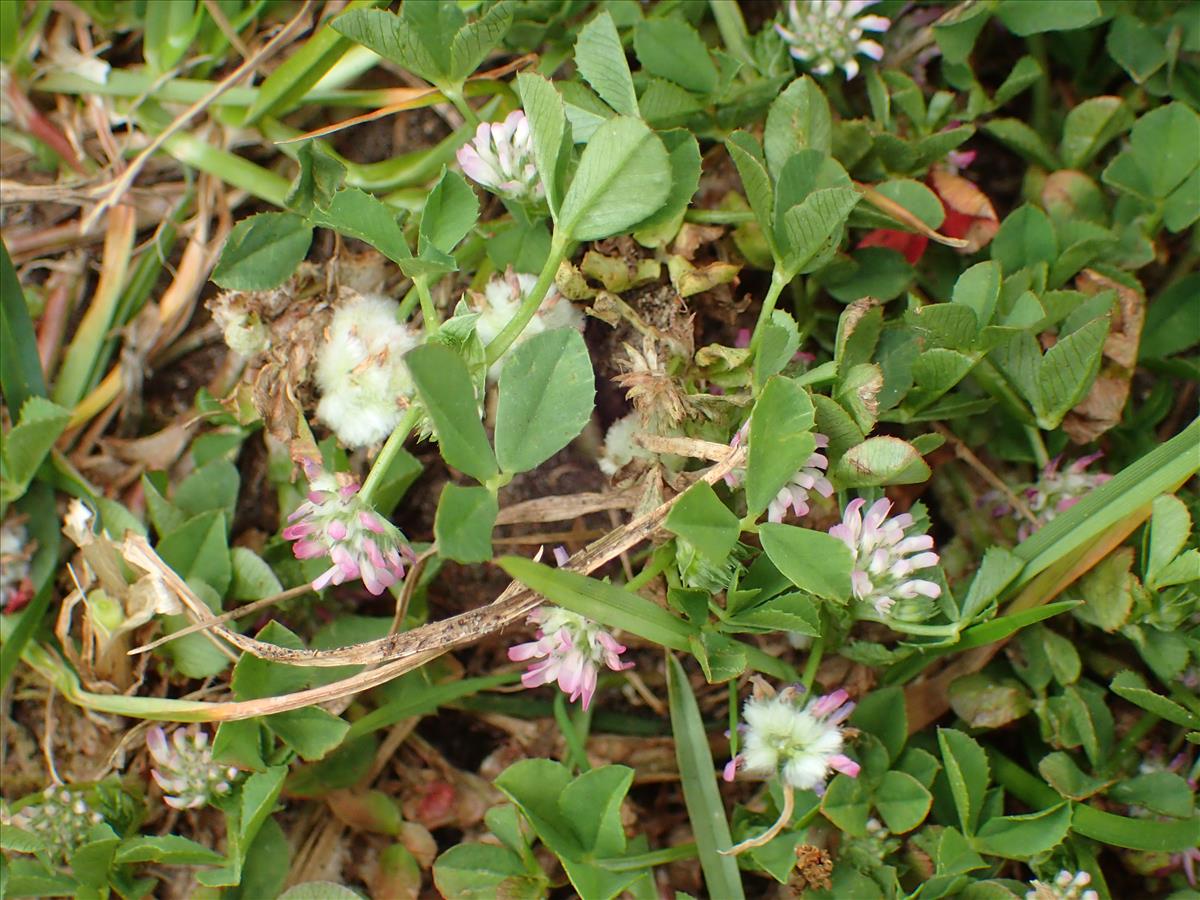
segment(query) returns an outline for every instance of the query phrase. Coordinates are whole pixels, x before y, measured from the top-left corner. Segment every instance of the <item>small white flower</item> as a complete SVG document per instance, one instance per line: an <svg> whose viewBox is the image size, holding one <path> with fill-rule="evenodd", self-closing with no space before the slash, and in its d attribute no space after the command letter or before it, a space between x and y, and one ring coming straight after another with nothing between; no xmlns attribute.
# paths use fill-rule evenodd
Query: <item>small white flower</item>
<svg viewBox="0 0 1200 900"><path fill-rule="evenodd" d="M314 590L360 578L370 593L377 596L404 577L406 561L415 558L403 534L357 495L358 484L339 484L335 477L312 465L308 470L309 484L308 500L289 516L290 525L282 530L283 539L296 541L292 551L298 560L329 556L333 565L311 583Z"/></svg>
<svg viewBox="0 0 1200 900"><path fill-rule="evenodd" d="M1099 900L1099 893L1094 890L1083 890L1091 881L1091 875L1084 871L1073 873L1062 869L1051 884L1035 880L1030 882L1033 889L1027 892L1025 896L1026 900Z"/></svg>
<svg viewBox="0 0 1200 900"><path fill-rule="evenodd" d="M857 778L860 766L842 753L844 738L842 724L855 707L845 690L840 689L831 694L813 698L803 705L799 703L800 689L791 686L775 694L761 683L755 693L743 706L743 723L738 727L743 737L742 751L726 765L723 778L731 782L739 770L765 779L777 775L795 789L822 792L831 770Z"/></svg>
<svg viewBox="0 0 1200 900"><path fill-rule="evenodd" d="M229 794L239 773L236 768L214 762L207 732L194 726L176 729L169 742L163 729L156 726L147 733L146 745L156 765L150 773L164 793L163 802L175 809L196 809L208 804L218 797Z"/></svg>
<svg viewBox="0 0 1200 900"><path fill-rule="evenodd" d="M334 431L340 441L348 447L363 447L385 440L399 423L408 398L412 396L415 387L402 357L421 342L419 336L397 320L398 303L378 295L358 295L337 309L326 332L326 339L318 352L315 376L322 395L316 414Z"/></svg>
<svg viewBox="0 0 1200 900"><path fill-rule="evenodd" d="M860 498L850 502L844 511L843 522L828 529L830 534L849 546L853 556L854 565L851 578L853 594L860 601L872 603L879 616L887 616L898 599L910 600L920 596L935 599L940 596L940 586L934 582L910 577L914 571L938 565L939 557L933 550L933 538L926 535L905 536L905 530L913 525L913 517L907 513L887 519L892 503L885 498L872 505L865 517L860 512L866 501Z"/></svg>
<svg viewBox="0 0 1200 900"><path fill-rule="evenodd" d="M535 275L514 273L510 270L502 276L495 276L487 284L482 295L474 293L475 309L480 314L476 324L476 334L486 348L515 316L523 300L533 288L537 280ZM509 348L505 355L521 342L544 331L565 327L583 330L583 316L568 300L560 295L556 288L551 287L542 301L538 311ZM502 367L503 355L489 370L489 379L498 379Z"/></svg>
<svg viewBox="0 0 1200 900"><path fill-rule="evenodd" d="M642 429L641 417L635 411L613 422L606 433L604 450L598 461L599 467L606 475L613 476L636 458L643 459L653 459L655 455L635 441L633 436Z"/></svg>
<svg viewBox="0 0 1200 900"><path fill-rule="evenodd" d="M90 807L84 795L61 786L50 786L43 791L41 803L24 807L12 819L13 825L36 834L45 840L52 852L59 852L65 857L84 842L90 829L104 820L101 814Z"/></svg>
<svg viewBox="0 0 1200 900"><path fill-rule="evenodd" d="M513 661L535 660L522 676L522 684L529 689L556 681L572 702L582 697L582 707L587 709L595 692L600 665L604 664L613 671L622 671L633 666L634 662L621 660L619 655L627 650L596 622L559 607L544 606L532 611L527 620L538 627L535 641L519 644L508 649L508 658Z"/></svg>
<svg viewBox="0 0 1200 900"><path fill-rule="evenodd" d="M883 47L875 41L864 37L864 32L886 33L891 24L889 19L876 15L860 16L861 12L878 0L790 0L787 7L787 27L776 22L775 29L788 44L791 56L807 64L811 71L819 75L830 75L838 66L843 69L848 79L853 79L860 69L856 56L861 54L877 61L883 57Z"/></svg>
<svg viewBox="0 0 1200 900"><path fill-rule="evenodd" d="M822 453L814 452L780 489L776 496L768 505L768 521L779 524L791 508L797 517L807 515L810 510L808 499L810 491L814 491L827 498L833 494L833 484L824 476L829 464L828 460ZM748 419L731 440L730 446L735 449L748 442L750 423ZM725 477L725 482L732 488L740 487L745 478L745 469L732 469ZM828 448L828 437L817 432L814 436L817 450Z"/></svg>
<svg viewBox="0 0 1200 900"><path fill-rule="evenodd" d="M486 189L503 197L517 201L538 200L544 197L545 191L534 160L532 141L529 123L524 112L518 110L511 113L500 123L480 123L473 140L457 150L457 159L464 173Z"/></svg>

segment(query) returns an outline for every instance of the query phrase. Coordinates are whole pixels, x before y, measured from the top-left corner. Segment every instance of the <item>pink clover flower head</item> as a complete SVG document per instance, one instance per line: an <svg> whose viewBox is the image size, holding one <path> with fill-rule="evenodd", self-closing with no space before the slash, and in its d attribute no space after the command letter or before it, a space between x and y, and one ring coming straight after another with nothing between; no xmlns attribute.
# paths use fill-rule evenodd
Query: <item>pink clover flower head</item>
<svg viewBox="0 0 1200 900"><path fill-rule="evenodd" d="M1080 458L1061 469L1062 456L1056 457L1045 466L1037 483L1024 490L1027 504L1040 523L1039 527L1044 525L1079 502L1090 491L1111 480L1112 476L1104 472L1092 473L1085 471L1091 464L1103 456L1101 451ZM1024 533L1019 535L1023 541L1034 529L1026 521L1021 529Z"/></svg>
<svg viewBox="0 0 1200 900"><path fill-rule="evenodd" d="M814 451L807 460L780 489L768 506L767 513L769 522L780 523L791 509L797 517L808 515L810 509L808 499L812 490L826 498L832 496L834 488L825 474L830 463L824 454ZM736 449L748 443L750 423L748 419L734 436L730 443L731 448ZM726 484L732 488L740 487L745 479L745 469L738 468L730 471L725 477ZM829 443L826 435L814 433L817 451L827 448Z"/></svg>
<svg viewBox="0 0 1200 900"><path fill-rule="evenodd" d="M739 728L743 735L742 751L724 767L723 780L732 781L738 771L765 779L777 775L794 788L822 793L831 771L857 777L861 767L842 752L845 738L842 724L855 708L844 689L813 698L804 703L800 702L801 689L789 687L779 692L759 690L745 702L742 713L743 723Z"/></svg>
<svg viewBox="0 0 1200 900"><path fill-rule="evenodd" d="M53 785L42 791L42 802L23 807L12 817L11 822L14 826L34 833L43 838L49 848L59 851L65 859L85 841L91 828L103 821L102 815L91 807L83 793L58 785Z"/></svg>
<svg viewBox="0 0 1200 900"><path fill-rule="evenodd" d="M357 484L339 485L335 477L315 467L311 472L308 499L289 516L289 524L281 534L286 540L295 541L293 552L298 560L328 556L333 564L312 582L314 591L360 578L372 595L378 595L404 578L406 561L411 562L415 557L403 534L359 497Z"/></svg>
<svg viewBox="0 0 1200 900"><path fill-rule="evenodd" d="M499 123L480 123L473 140L457 150L457 159L464 173L474 181L491 192L515 201L541 200L546 193L534 161L532 139L528 119L523 111L517 109Z"/></svg>
<svg viewBox="0 0 1200 900"><path fill-rule="evenodd" d="M163 791L165 804L176 809L196 809L209 804L218 797L230 794L239 769L214 762L207 732L194 726L175 730L169 741L163 728L156 726L147 733L146 744L155 764L151 771L152 777Z"/></svg>
<svg viewBox="0 0 1200 900"><path fill-rule="evenodd" d="M1026 900L1099 900L1099 893L1094 890L1084 890L1091 880L1090 874L1084 871L1073 873L1067 870L1061 870L1052 882L1048 883L1037 880L1030 881L1032 889L1025 894Z"/></svg>
<svg viewBox="0 0 1200 900"><path fill-rule="evenodd" d="M511 647L507 654L511 661L533 661L522 677L524 687L531 688L557 681L560 688L573 702L581 698L584 710L588 708L596 689L599 670L602 663L613 671L622 671L633 667L633 661L623 661L619 656L627 650L596 622L562 608L542 606L528 616L528 622L537 626L536 640Z"/></svg>
<svg viewBox="0 0 1200 900"><path fill-rule="evenodd" d="M884 33L892 24L887 17L859 14L878 0L789 0L786 10L787 25L775 23L775 30L789 46L789 53L817 75L829 75L840 66L849 81L861 71L856 57L861 54L879 62L885 50L878 42L865 37L865 32Z"/></svg>
<svg viewBox="0 0 1200 900"><path fill-rule="evenodd" d="M843 512L843 521L829 529L829 534L845 543L851 551L854 560L851 578L853 595L860 601L871 603L879 616L886 617L899 599L910 600L919 596L934 599L940 596L941 588L936 582L910 577L914 571L938 565L939 557L933 550L933 538L927 535L906 536L905 531L913 525L913 517L907 513L888 518L892 503L885 498L875 502L863 517L861 511L866 502L859 497L849 503Z"/></svg>

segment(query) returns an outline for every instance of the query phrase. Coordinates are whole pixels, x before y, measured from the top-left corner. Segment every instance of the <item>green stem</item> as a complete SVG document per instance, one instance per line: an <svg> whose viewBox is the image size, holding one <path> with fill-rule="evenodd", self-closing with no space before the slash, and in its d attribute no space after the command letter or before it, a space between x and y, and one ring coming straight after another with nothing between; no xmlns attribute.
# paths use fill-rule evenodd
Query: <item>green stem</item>
<svg viewBox="0 0 1200 900"><path fill-rule="evenodd" d="M415 283L409 287L409 288L400 302L397 317L398 321L407 321L411 316L419 300L418 292Z"/></svg>
<svg viewBox="0 0 1200 900"><path fill-rule="evenodd" d="M664 544L655 551L650 560L643 569L626 583L625 589L632 592L638 591L666 569L672 562L673 556L668 545Z"/></svg>
<svg viewBox="0 0 1200 900"><path fill-rule="evenodd" d="M682 860L694 858L698 855L698 847L694 841L672 847L628 857L596 860L595 864L607 871L616 872L635 871Z"/></svg>
<svg viewBox="0 0 1200 900"><path fill-rule="evenodd" d="M1033 426L1026 425L1024 429L1028 438L1037 463L1040 469L1044 470L1050 461L1040 430Z"/></svg>
<svg viewBox="0 0 1200 900"><path fill-rule="evenodd" d="M401 450L409 434L420 418L420 410L414 405L408 408L400 422L389 437L372 466L359 493L360 499L371 505L374 493L379 489L392 463Z"/></svg>
<svg viewBox="0 0 1200 900"><path fill-rule="evenodd" d="M1162 721L1160 717L1152 713L1147 713L1138 720L1123 737L1111 754L1109 764L1105 768L1105 774L1112 776L1119 772L1125 765L1125 758L1148 733Z"/></svg>
<svg viewBox="0 0 1200 900"><path fill-rule="evenodd" d="M822 636L814 639L812 646L801 677L801 683L807 695L811 691L823 654L826 642Z"/></svg>
<svg viewBox="0 0 1200 900"><path fill-rule="evenodd" d="M566 253L568 243L567 239L555 232L552 241L549 255L535 285L524 299L517 313L486 348L486 362L489 367L503 355L524 330L538 310Z"/></svg>
<svg viewBox="0 0 1200 900"><path fill-rule="evenodd" d="M462 115L473 133L480 123L479 117L470 105L466 103L462 90L462 84L452 87L442 87L441 92L455 107Z"/></svg>
<svg viewBox="0 0 1200 900"><path fill-rule="evenodd" d="M430 290L427 276L417 276L414 280L414 285L419 296L425 330L428 336L436 333L440 326L440 317L434 304Z"/></svg>
<svg viewBox="0 0 1200 900"><path fill-rule="evenodd" d="M764 324L769 320L783 289L791 280L792 276L784 272L777 266L772 273L771 285L763 302L756 325L751 338L750 347L752 353L756 351L763 332Z"/></svg>
<svg viewBox="0 0 1200 900"><path fill-rule="evenodd" d="M686 211L684 218L687 222L702 224L737 225L755 221L754 212L746 210L695 209Z"/></svg>

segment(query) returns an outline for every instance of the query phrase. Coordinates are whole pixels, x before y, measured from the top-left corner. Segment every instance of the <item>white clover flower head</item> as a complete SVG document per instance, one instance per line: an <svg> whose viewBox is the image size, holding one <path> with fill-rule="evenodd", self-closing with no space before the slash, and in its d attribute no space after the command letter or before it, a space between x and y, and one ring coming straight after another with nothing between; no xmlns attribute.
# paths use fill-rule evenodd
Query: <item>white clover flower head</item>
<svg viewBox="0 0 1200 900"><path fill-rule="evenodd" d="M596 689L599 670L602 663L613 671L621 671L633 667L633 661L622 661L620 656L627 648L618 642L598 623L560 607L543 606L536 609L529 615L528 622L537 626L536 640L511 647L508 651L508 658L513 661L535 660L522 676L523 686L531 688L557 681L560 689L573 701L582 698L583 709L587 710Z"/></svg>
<svg viewBox="0 0 1200 900"><path fill-rule="evenodd" d="M885 17L859 14L878 0L789 0L787 7L787 26L776 22L775 29L788 45L791 56L804 63L815 74L828 75L840 66L848 79L853 79L861 69L856 58L860 53L878 62L885 52L880 44L864 36L865 32L884 33L892 23Z"/></svg>
<svg viewBox="0 0 1200 900"><path fill-rule="evenodd" d="M480 316L476 321L476 334L485 347L490 344L509 322L516 316L522 301L534 287L538 278L532 274L515 273L510 269L503 275L493 277L486 285L482 294L474 294L475 307ZM498 380L504 358L518 344L544 331L565 327L583 330L583 315L552 286L543 299L537 312L502 357L489 368L489 379Z"/></svg>
<svg viewBox="0 0 1200 900"><path fill-rule="evenodd" d="M0 610L17 610L32 598L33 588L30 573L30 561L33 549L26 530L20 522L10 519L0 525Z"/></svg>
<svg viewBox="0 0 1200 900"><path fill-rule="evenodd" d="M163 792L165 804L175 809L196 809L212 803L216 798L229 794L239 773L237 768L214 762L207 732L195 726L176 729L169 740L163 729L156 726L147 733L146 744L155 764L150 773Z"/></svg>
<svg viewBox="0 0 1200 900"><path fill-rule="evenodd" d="M759 689L744 704L739 730L743 738L742 751L725 766L723 778L731 782L739 771L766 779L777 775L796 790L813 790L821 795L831 770L856 778L861 767L843 753L844 736L842 724L855 707L845 690L840 689L830 694L812 698L804 705L799 702L802 688L790 687L776 693L760 683Z"/></svg>
<svg viewBox="0 0 1200 900"><path fill-rule="evenodd" d="M480 123L473 140L457 150L457 159L464 173L487 190L505 198L517 201L537 201L545 197L545 189L536 167L529 123L524 111L516 110L499 123Z"/></svg>
<svg viewBox="0 0 1200 900"><path fill-rule="evenodd" d="M1037 518L1040 525L1044 525L1079 502L1090 491L1111 480L1112 476L1104 472L1092 473L1085 471L1092 463L1103 456L1102 451L1079 458L1060 470L1062 456L1056 457L1045 466L1037 482L1025 489L1025 498L1030 510ZM1021 536L1022 541L1034 530L1028 523L1024 523L1025 534Z"/></svg>
<svg viewBox="0 0 1200 900"><path fill-rule="evenodd" d="M633 437L643 427L639 413L633 412L613 422L606 433L603 453L598 460L599 467L606 475L613 476L636 458L641 459L654 459L654 454L636 442Z"/></svg>
<svg viewBox="0 0 1200 900"><path fill-rule="evenodd" d="M315 377L322 396L317 409L317 416L330 427L342 443L349 447L364 447L386 439L398 424L415 387L402 357L421 342L419 335L397 320L398 303L381 295L355 295L336 309L317 355Z"/></svg>
<svg viewBox="0 0 1200 900"><path fill-rule="evenodd" d="M1025 896L1026 900L1099 900L1099 893L1094 890L1084 890L1091 880L1090 874L1084 871L1073 873L1067 870L1061 870L1051 884L1035 880L1030 882L1033 889L1027 892Z"/></svg>
<svg viewBox="0 0 1200 900"><path fill-rule="evenodd" d="M405 576L405 561L412 562L416 557L402 532L358 496L359 485L355 483L339 484L337 479L314 464L308 464L309 497L289 517L290 524L282 530L283 539L295 541L293 552L297 559L329 557L333 565L311 583L314 591L360 578L372 595L379 595Z"/></svg>
<svg viewBox="0 0 1200 900"><path fill-rule="evenodd" d="M34 833L43 838L51 849L59 850L65 858L76 848L84 842L90 829L103 821L102 815L91 807L83 794L68 789L60 785L52 785L43 791L41 803L24 807L12 819L12 825Z"/></svg>
<svg viewBox="0 0 1200 900"><path fill-rule="evenodd" d="M813 452L805 463L791 476L768 505L767 513L769 522L780 523L791 509L797 517L806 516L810 510L808 501L810 492L814 491L826 498L833 495L833 486L825 475L829 463L827 457L819 452ZM734 449L748 444L750 421L746 421L733 437L729 445ZM745 479L745 469L737 468L730 471L725 477L726 484L733 488L741 487ZM819 433L814 433L817 451L828 447L828 437Z"/></svg>
<svg viewBox="0 0 1200 900"><path fill-rule="evenodd" d="M899 600L910 600L920 596L935 599L940 596L940 586L934 582L910 577L914 571L938 565L939 557L933 550L933 538L927 535L906 536L904 531L913 525L913 517L907 513L887 519L892 503L885 498L874 503L864 517L860 511L866 502L859 498L850 502L844 511L843 521L829 529L829 534L839 539L849 547L853 555L852 590L856 599L873 604L877 614L885 618Z"/></svg>

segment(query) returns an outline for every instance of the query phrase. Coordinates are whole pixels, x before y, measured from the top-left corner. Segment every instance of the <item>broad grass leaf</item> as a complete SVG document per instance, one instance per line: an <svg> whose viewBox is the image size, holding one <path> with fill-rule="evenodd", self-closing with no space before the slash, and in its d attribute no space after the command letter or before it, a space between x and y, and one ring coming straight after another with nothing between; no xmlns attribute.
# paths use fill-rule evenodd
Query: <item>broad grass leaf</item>
<svg viewBox="0 0 1200 900"><path fill-rule="evenodd" d="M688 679L681 664L672 654L667 654L667 683L675 750L688 816L695 838L706 888L710 896L739 900L744 896L737 862L733 857L721 855L719 851L728 849L732 843L722 800L717 786L707 732Z"/></svg>
<svg viewBox="0 0 1200 900"><path fill-rule="evenodd" d="M619 233L646 219L661 208L670 194L672 181L671 165L663 142L641 120L619 116L600 125L584 148L578 167L560 209L558 223L564 234L576 241L596 240Z"/></svg>
<svg viewBox="0 0 1200 900"><path fill-rule="evenodd" d="M482 482L498 473L496 460L482 425L474 387L469 372L459 356L446 345L428 343L408 352L405 360L422 401L435 427L442 457L450 465Z"/></svg>
<svg viewBox="0 0 1200 900"><path fill-rule="evenodd" d="M591 362L582 334L572 329L564 328L541 333L519 344L510 352L501 372L495 434L496 452L500 465L507 472L531 471L565 446L580 433L590 417L594 406L595 388Z"/></svg>
<svg viewBox="0 0 1200 900"><path fill-rule="evenodd" d="M232 230L222 250L220 260L212 275L212 280L224 289L245 291L266 290L276 287L290 277L307 254L312 238L312 225L292 213L259 213L239 221Z"/></svg>

